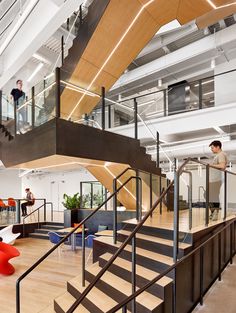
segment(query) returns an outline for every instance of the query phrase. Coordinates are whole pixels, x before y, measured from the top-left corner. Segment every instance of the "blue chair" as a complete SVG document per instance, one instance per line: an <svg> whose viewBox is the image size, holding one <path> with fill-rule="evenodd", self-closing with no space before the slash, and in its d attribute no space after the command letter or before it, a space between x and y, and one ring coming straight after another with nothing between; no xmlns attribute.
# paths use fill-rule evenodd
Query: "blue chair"
<svg viewBox="0 0 236 313"><path fill-rule="evenodd" d="M58 244L60 241L61 240L65 237L61 235L60 235L55 232L48 232L48 234L50 242L52 242L54 244Z"/></svg>
<svg viewBox="0 0 236 313"><path fill-rule="evenodd" d="M86 239L86 246L90 248L94 247L93 246L93 239L97 237L96 236L91 234L87 236Z"/></svg>
<svg viewBox="0 0 236 313"><path fill-rule="evenodd" d="M50 242L54 244L58 244L64 237L63 235L59 235L58 233L51 231L49 232L48 233L48 234ZM58 247L57 251L60 256L61 251L66 251L65 250L63 250L63 248L65 243L68 243L68 241L65 242Z"/></svg>
<svg viewBox="0 0 236 313"><path fill-rule="evenodd" d="M98 231L97 232L103 231L104 230L108 230L108 226L104 225L98 225Z"/></svg>

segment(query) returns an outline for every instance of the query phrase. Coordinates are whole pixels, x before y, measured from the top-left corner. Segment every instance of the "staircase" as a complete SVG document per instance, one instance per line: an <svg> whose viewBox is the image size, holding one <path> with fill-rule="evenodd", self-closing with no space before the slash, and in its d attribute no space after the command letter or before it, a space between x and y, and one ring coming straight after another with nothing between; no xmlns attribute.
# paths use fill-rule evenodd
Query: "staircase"
<svg viewBox="0 0 236 313"><path fill-rule="evenodd" d="M130 295L132 291L131 274L132 265L131 260L131 246L128 245L107 271L74 312L86 312L97 313L106 312L118 303ZM136 241L137 246L136 249L136 273L136 283L139 288L143 286L154 278L164 270L168 268L173 264L172 253L173 250L172 231L143 226L140 233L137 234ZM54 300L54 308L48 308L45 312L49 312L66 313L69 308L73 303L81 294L86 287L96 276L102 268L109 260L122 243L130 234L135 225L130 224L125 224L124 228L118 231L118 240L117 244L113 244L113 237L99 237L94 240L94 249L101 252L101 247L103 247L101 255L95 258L95 263L86 269L85 277L86 279L86 286L82 288L81 281L81 277L75 277L67 283L67 292ZM136 306L136 312L141 313L172 313L172 290L173 286L172 279L172 272L169 276L164 277L146 291L137 297ZM187 254L191 248L191 244L185 243L181 243L179 248L181 256ZM128 306L128 312L131 312L131 303Z"/></svg>
<svg viewBox="0 0 236 313"><path fill-rule="evenodd" d="M0 142L4 142L4 143L12 140L13 138L14 140L14 136L12 136L12 135L3 124L0 124Z"/></svg>
<svg viewBox="0 0 236 313"><path fill-rule="evenodd" d="M53 231L55 232L64 228L64 224L62 223L51 222L47 222L47 224L45 224L41 225L39 229L34 229L36 230L32 233L29 233L29 237L40 239L44 239L49 240L48 232Z"/></svg>

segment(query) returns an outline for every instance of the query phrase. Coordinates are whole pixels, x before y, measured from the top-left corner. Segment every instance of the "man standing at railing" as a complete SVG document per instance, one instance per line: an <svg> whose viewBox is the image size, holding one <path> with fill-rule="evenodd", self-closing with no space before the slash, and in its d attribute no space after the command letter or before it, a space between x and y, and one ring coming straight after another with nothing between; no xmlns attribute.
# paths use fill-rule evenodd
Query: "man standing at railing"
<svg viewBox="0 0 236 313"><path fill-rule="evenodd" d="M16 81L17 88L13 88L11 92L11 95L14 101L14 105L16 112L16 116L17 122L16 120L17 130L20 131L20 115L22 120L23 121L21 121L23 125L26 121L26 110L24 107L20 109L19 109L23 104L25 100L25 91L24 93L22 89L23 85L22 79L21 81L20 79Z"/></svg>
<svg viewBox="0 0 236 313"><path fill-rule="evenodd" d="M215 155L212 164L212 166L216 168L216 170L215 170L211 168L210 167L209 186L209 203L211 212L210 219L215 220L217 220L218 216L218 212L221 207L222 210L222 204L221 206L222 201L220 201L220 194L222 194L221 189L222 184L223 186L223 172L221 171L220 170L225 170L228 162L226 153L222 151L222 144L220 141L216 140L212 142L211 142L209 146L214 154Z"/></svg>

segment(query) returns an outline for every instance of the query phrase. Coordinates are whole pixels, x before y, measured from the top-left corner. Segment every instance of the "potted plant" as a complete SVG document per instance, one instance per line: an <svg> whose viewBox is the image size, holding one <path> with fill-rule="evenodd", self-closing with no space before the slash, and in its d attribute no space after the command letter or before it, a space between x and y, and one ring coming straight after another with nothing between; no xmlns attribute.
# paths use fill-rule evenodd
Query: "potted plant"
<svg viewBox="0 0 236 313"><path fill-rule="evenodd" d="M62 202L63 206L67 209L64 212L64 227L69 227L73 226L73 223L77 223L78 221L78 215L77 217L78 210L80 207L81 201L81 197L78 192L72 196L65 194L63 196L64 201Z"/></svg>

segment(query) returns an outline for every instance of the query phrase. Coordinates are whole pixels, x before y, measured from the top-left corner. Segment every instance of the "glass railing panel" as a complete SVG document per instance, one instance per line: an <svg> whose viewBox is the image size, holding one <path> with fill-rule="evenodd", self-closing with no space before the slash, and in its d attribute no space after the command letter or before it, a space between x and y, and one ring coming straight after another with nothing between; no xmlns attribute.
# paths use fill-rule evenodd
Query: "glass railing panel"
<svg viewBox="0 0 236 313"><path fill-rule="evenodd" d="M55 117L56 97L56 86L55 82L50 83L46 88L42 89L39 93L35 94L34 100L35 110L35 119L34 123L35 127L36 127L45 123Z"/></svg>
<svg viewBox="0 0 236 313"><path fill-rule="evenodd" d="M25 101L25 99L26 98L22 97L18 99L18 103L16 111L16 133L19 134L27 132L32 129L32 99Z"/></svg>
<svg viewBox="0 0 236 313"><path fill-rule="evenodd" d="M13 119L14 119L14 103L12 99L8 96L4 94L2 96L2 119L3 121L7 121Z"/></svg>
<svg viewBox="0 0 236 313"><path fill-rule="evenodd" d="M197 227L204 227L206 223L206 166L204 165L193 162L189 162L186 166L182 173L180 177L179 184L180 196L179 200L180 216L180 228L183 233L189 230L191 230Z"/></svg>
<svg viewBox="0 0 236 313"><path fill-rule="evenodd" d="M139 97L136 99L138 107L138 113L143 120L149 120L164 116L164 99L165 95L163 91L158 91L160 92L153 93L145 96Z"/></svg>
<svg viewBox="0 0 236 313"><path fill-rule="evenodd" d="M210 167L209 170L209 218L210 222L214 222L220 220L224 217L224 172L218 169Z"/></svg>
<svg viewBox="0 0 236 313"><path fill-rule="evenodd" d="M133 99L131 100L124 101L119 104L114 104L114 127L116 127L134 123L134 109L133 111L134 105L134 101Z"/></svg>
<svg viewBox="0 0 236 313"><path fill-rule="evenodd" d="M227 217L232 216L236 214L236 195L235 191L236 181L236 176L234 173L228 172L227 173L227 192L226 196L227 202L226 200L227 208L226 215Z"/></svg>
<svg viewBox="0 0 236 313"><path fill-rule="evenodd" d="M185 172L180 175L179 180L179 197L178 201L179 205L179 230L184 233L189 230L191 229L191 225L190 221L191 217L191 213L190 208L191 210L190 203L189 191L190 186L189 175ZM184 236L179 236L180 241L184 241Z"/></svg>

